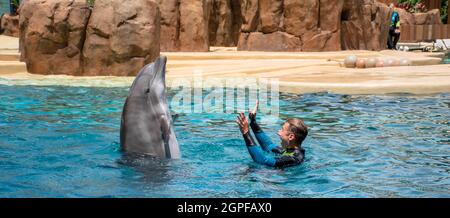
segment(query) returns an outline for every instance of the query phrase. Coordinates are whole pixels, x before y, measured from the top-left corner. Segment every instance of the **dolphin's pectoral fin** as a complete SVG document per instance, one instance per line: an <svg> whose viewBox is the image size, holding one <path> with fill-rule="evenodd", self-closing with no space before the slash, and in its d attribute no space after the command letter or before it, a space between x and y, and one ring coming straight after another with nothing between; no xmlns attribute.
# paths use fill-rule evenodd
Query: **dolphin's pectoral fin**
<svg viewBox="0 0 450 218"><path fill-rule="evenodd" d="M162 137L164 144L164 148L166 156L166 158L171 158L169 143L170 133L170 126L169 122L165 116L161 114L160 121L161 127L160 125Z"/></svg>

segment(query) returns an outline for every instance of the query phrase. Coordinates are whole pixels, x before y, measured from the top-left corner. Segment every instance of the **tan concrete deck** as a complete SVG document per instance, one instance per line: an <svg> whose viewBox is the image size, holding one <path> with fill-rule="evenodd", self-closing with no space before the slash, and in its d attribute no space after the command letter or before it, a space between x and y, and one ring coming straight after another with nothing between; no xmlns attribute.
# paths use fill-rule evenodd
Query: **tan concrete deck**
<svg viewBox="0 0 450 218"><path fill-rule="evenodd" d="M167 70L167 85L171 87L174 80L180 78L191 81L195 73L201 72L203 79L214 78L265 78L278 80L281 91L300 93L326 91L347 94L379 94L405 92L417 94L427 94L443 92L450 92L450 65L440 65L443 53L402 52L396 51L382 51L378 52L368 51L311 52L258 52L238 51L234 48L211 48L211 52L161 52L168 57ZM19 85L61 85L84 86L129 86L134 78L130 77L77 77L61 75L35 75L27 73L25 65L18 61L18 38L0 36L0 84ZM362 69L352 69L341 67L344 58L352 53L360 57L391 57L400 58L405 57L409 58L414 66L404 67L393 67Z"/></svg>

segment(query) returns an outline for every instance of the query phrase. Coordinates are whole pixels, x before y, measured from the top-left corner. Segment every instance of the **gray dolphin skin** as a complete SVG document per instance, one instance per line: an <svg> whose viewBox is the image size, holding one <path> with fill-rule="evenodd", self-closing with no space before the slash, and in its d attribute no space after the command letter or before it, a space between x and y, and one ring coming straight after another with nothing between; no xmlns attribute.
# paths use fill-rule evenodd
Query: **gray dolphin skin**
<svg viewBox="0 0 450 218"><path fill-rule="evenodd" d="M165 81L166 57L160 56L156 61L143 67L135 79L130 89L128 96L124 105L121 119L120 140L122 150L126 152L139 153L164 158L180 159L181 155L178 143L173 129L172 120L167 102L166 86Z"/></svg>

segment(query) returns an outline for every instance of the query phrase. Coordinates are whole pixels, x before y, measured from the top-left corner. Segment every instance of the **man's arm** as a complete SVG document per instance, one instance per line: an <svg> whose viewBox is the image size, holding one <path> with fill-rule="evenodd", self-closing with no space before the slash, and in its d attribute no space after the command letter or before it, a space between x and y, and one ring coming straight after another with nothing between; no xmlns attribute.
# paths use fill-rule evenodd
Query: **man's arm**
<svg viewBox="0 0 450 218"><path fill-rule="evenodd" d="M271 140L262 130L256 121L256 114L258 109L259 103L258 99L252 112L249 108L249 113L250 125L253 132L258 142L264 150L269 152L271 151L275 153L281 153L281 151L278 146L275 145Z"/></svg>
<svg viewBox="0 0 450 218"><path fill-rule="evenodd" d="M244 138L245 143L248 150L253 160L258 163L270 166L275 166L276 162L274 158L269 156L264 155L263 151L262 151L261 147L257 146L252 137L250 134L248 126L248 120L243 113L239 113L239 114L236 121Z"/></svg>
<svg viewBox="0 0 450 218"><path fill-rule="evenodd" d="M269 152L271 151L275 153L280 153L280 150L277 145L273 143L271 139L266 135L257 123L255 118L251 119L250 126L258 142L264 150Z"/></svg>
<svg viewBox="0 0 450 218"><path fill-rule="evenodd" d="M259 103L257 100L254 108L251 112L249 108L249 113L250 125L253 132L258 142L264 150L269 152L271 151L275 153L281 153L281 149L271 141L271 139L265 134L257 123L256 120L256 114L258 109Z"/></svg>
<svg viewBox="0 0 450 218"><path fill-rule="evenodd" d="M246 134L243 134L244 139L246 144L246 146L253 160L257 163L269 166L276 166L276 159L270 156L265 155L261 147L257 146L250 134L248 131Z"/></svg>

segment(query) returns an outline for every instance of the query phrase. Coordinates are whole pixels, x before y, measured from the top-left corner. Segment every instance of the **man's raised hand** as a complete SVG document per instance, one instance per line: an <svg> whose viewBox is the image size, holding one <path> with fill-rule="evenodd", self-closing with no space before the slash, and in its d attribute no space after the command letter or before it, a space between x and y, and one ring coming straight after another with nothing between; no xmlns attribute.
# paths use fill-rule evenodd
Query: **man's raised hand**
<svg viewBox="0 0 450 218"><path fill-rule="evenodd" d="M259 103L259 102L257 99L256 102L254 109L252 111L249 107L249 118L251 122L255 122L256 120L256 114L258 109Z"/></svg>
<svg viewBox="0 0 450 218"><path fill-rule="evenodd" d="M237 123L239 127L242 134L244 134L248 133L249 129L248 125L248 121L243 112L241 112L237 117L236 123Z"/></svg>

